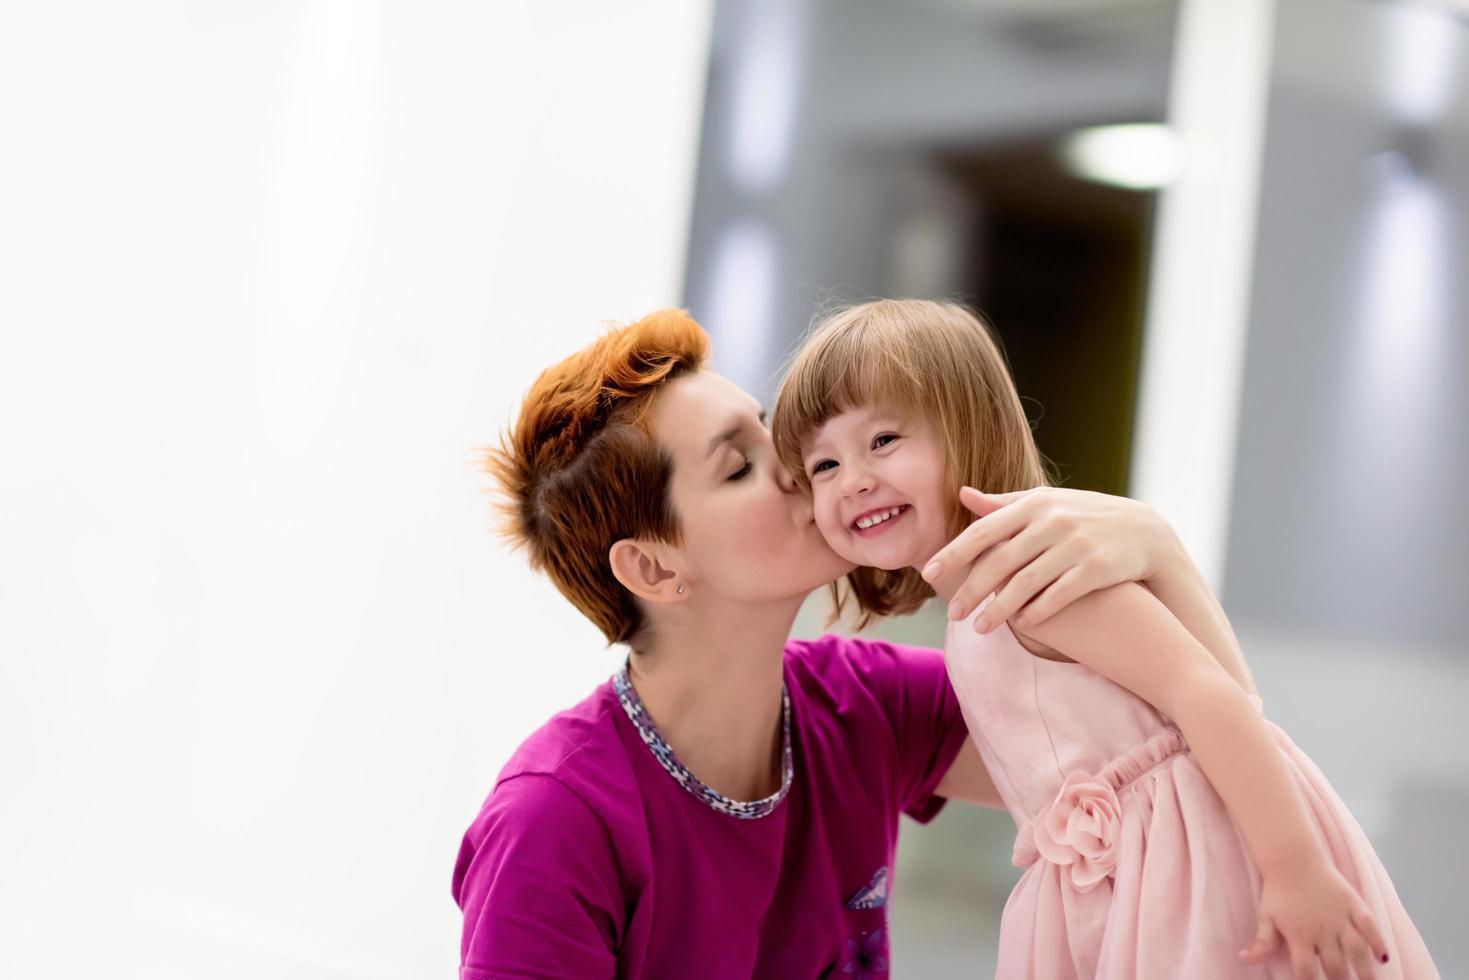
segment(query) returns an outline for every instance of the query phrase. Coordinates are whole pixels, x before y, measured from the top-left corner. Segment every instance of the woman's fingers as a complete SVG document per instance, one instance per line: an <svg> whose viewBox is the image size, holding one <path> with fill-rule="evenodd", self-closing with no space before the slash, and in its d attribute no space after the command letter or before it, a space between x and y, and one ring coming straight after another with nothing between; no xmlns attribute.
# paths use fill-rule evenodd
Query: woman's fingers
<svg viewBox="0 0 1469 980"><path fill-rule="evenodd" d="M1003 567L1017 567L1017 571L1007 572L998 589L995 597L973 624L977 632L986 633L1016 616L1020 610L1072 569L1075 563L1064 546L1055 546L1042 551L1045 546L1035 537L1028 539L1023 535L997 548L996 560L1003 562ZM1001 550L1013 548L1009 553L1000 554ZM1020 556L1020 560L1013 560L1015 556Z"/></svg>
<svg viewBox="0 0 1469 980"><path fill-rule="evenodd" d="M974 487L961 487L960 500L964 503L966 496L975 504L966 502L965 506L977 513L976 505L981 505L987 500L992 506L988 509L992 510L1018 500L1034 492L1034 490L1023 490L997 494L981 492Z"/></svg>
<svg viewBox="0 0 1469 980"><path fill-rule="evenodd" d="M966 507L986 519L973 522L949 543L939 550L925 567L922 574L926 581L933 582L941 577L946 569L951 570L969 566L987 549L1013 535L1026 524L1025 515L1008 507L1002 509L988 504L983 495L966 488L960 495Z"/></svg>
<svg viewBox="0 0 1469 980"><path fill-rule="evenodd" d="M966 508L981 516L935 555L923 572L923 578L933 584L948 576L961 580L952 595L947 618L958 622L968 617L986 596L995 592L995 600L973 624L978 632L987 633L1001 622L1013 621L1018 627L1042 622L1088 592L1136 577L1130 567L1139 563L1113 539L1131 540L1124 513L1106 495L1074 496L1088 492L1040 488L1003 494L982 494L966 486L959 495ZM1113 509L1098 509L1097 500Z"/></svg>
<svg viewBox="0 0 1469 980"><path fill-rule="evenodd" d="M949 619L957 621L965 619L989 593L1010 590L1012 595L1030 585L1032 590L1023 596L1028 600L1060 573L1058 569L1042 582L1034 584L1036 579L1045 572L1043 568L1034 568L1045 548L1043 538L1032 528L1024 527L1019 534L990 548L971 567L964 581L954 593L949 609ZM1000 623L987 608L982 618ZM1025 581L1016 587L1015 580L1024 568Z"/></svg>
<svg viewBox="0 0 1469 980"><path fill-rule="evenodd" d="M1086 584L1081 566L1073 566L1006 620L1013 625L1023 628L1042 623L1077 599L1089 593L1093 589ZM981 619L989 619L991 608L987 608ZM997 619L987 624L992 627L998 623ZM1005 598L1003 591L995 601Z"/></svg>

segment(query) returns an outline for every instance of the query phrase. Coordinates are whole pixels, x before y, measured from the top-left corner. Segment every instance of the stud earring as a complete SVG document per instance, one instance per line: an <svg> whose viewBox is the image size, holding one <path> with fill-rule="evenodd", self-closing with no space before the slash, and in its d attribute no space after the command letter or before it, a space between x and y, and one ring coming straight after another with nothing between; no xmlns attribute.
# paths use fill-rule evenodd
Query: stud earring
<svg viewBox="0 0 1469 980"><path fill-rule="evenodd" d="M680 584L676 590L678 594L682 594L686 591L684 585Z"/></svg>

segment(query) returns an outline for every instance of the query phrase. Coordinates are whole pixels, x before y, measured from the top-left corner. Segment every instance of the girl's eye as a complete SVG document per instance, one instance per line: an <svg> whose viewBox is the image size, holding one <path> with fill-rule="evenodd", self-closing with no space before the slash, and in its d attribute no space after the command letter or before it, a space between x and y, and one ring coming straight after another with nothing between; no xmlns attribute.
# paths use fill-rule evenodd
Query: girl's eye
<svg viewBox="0 0 1469 980"><path fill-rule="evenodd" d="M744 457L744 462L740 469L728 477L728 482L732 482L737 481L745 477L752 470L752 464L748 457Z"/></svg>
<svg viewBox="0 0 1469 980"><path fill-rule="evenodd" d="M812 468L811 473L813 476L836 465L835 460L825 459L815 464Z"/></svg>
<svg viewBox="0 0 1469 980"><path fill-rule="evenodd" d="M900 437L894 433L884 433L874 438L873 445L873 449L881 448Z"/></svg>

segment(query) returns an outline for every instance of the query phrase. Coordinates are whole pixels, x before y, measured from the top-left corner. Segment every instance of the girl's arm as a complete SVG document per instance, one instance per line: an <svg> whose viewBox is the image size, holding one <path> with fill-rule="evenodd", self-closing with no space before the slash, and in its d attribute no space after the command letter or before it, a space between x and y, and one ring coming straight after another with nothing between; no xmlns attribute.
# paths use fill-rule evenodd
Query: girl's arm
<svg viewBox="0 0 1469 980"><path fill-rule="evenodd" d="M1243 691L1193 635L1146 589L1131 582L1089 593L1037 625L1025 629L1025 635L1085 665L1144 698L1178 725L1198 762L1227 807L1266 881L1260 910L1287 941L1295 968L1314 971L1317 951L1330 972L1342 954L1365 965L1369 947L1379 959L1387 950L1362 900L1335 869L1266 725Z"/></svg>
<svg viewBox="0 0 1469 980"><path fill-rule="evenodd" d="M980 517L933 557L923 576L938 585L946 578L958 583L948 618L962 621L991 592L998 593L974 624L982 633L1005 620L1018 629L1037 625L1089 592L1131 580L1145 584L1244 690L1255 694L1255 686L1234 633L1216 598L1169 524L1148 505L1125 497L1075 489L1045 487L1005 494L983 494L969 487L959 493L962 504Z"/></svg>
<svg viewBox="0 0 1469 980"><path fill-rule="evenodd" d="M1173 547L1162 549L1155 574L1140 580L1192 636L1202 644L1225 671L1248 694L1258 694L1257 689L1234 631L1218 600L1176 536L1169 527Z"/></svg>

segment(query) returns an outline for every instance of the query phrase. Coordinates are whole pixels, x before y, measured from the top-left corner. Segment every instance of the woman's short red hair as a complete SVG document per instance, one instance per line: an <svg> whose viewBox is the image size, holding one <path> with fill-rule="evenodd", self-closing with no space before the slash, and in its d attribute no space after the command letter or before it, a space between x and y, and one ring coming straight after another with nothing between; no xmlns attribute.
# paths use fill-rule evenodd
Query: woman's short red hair
<svg viewBox="0 0 1469 980"><path fill-rule="evenodd" d="M483 449L484 466L497 483L503 534L518 547L527 548L532 567L547 574L561 592L613 642L630 642L642 627L642 616L631 594L613 576L608 558L611 545L624 538L678 543L681 531L668 494L673 459L654 439L647 418L660 386L705 364L708 348L708 335L684 310L664 309L614 330L542 373L530 389L512 426L503 434L499 447Z"/></svg>

